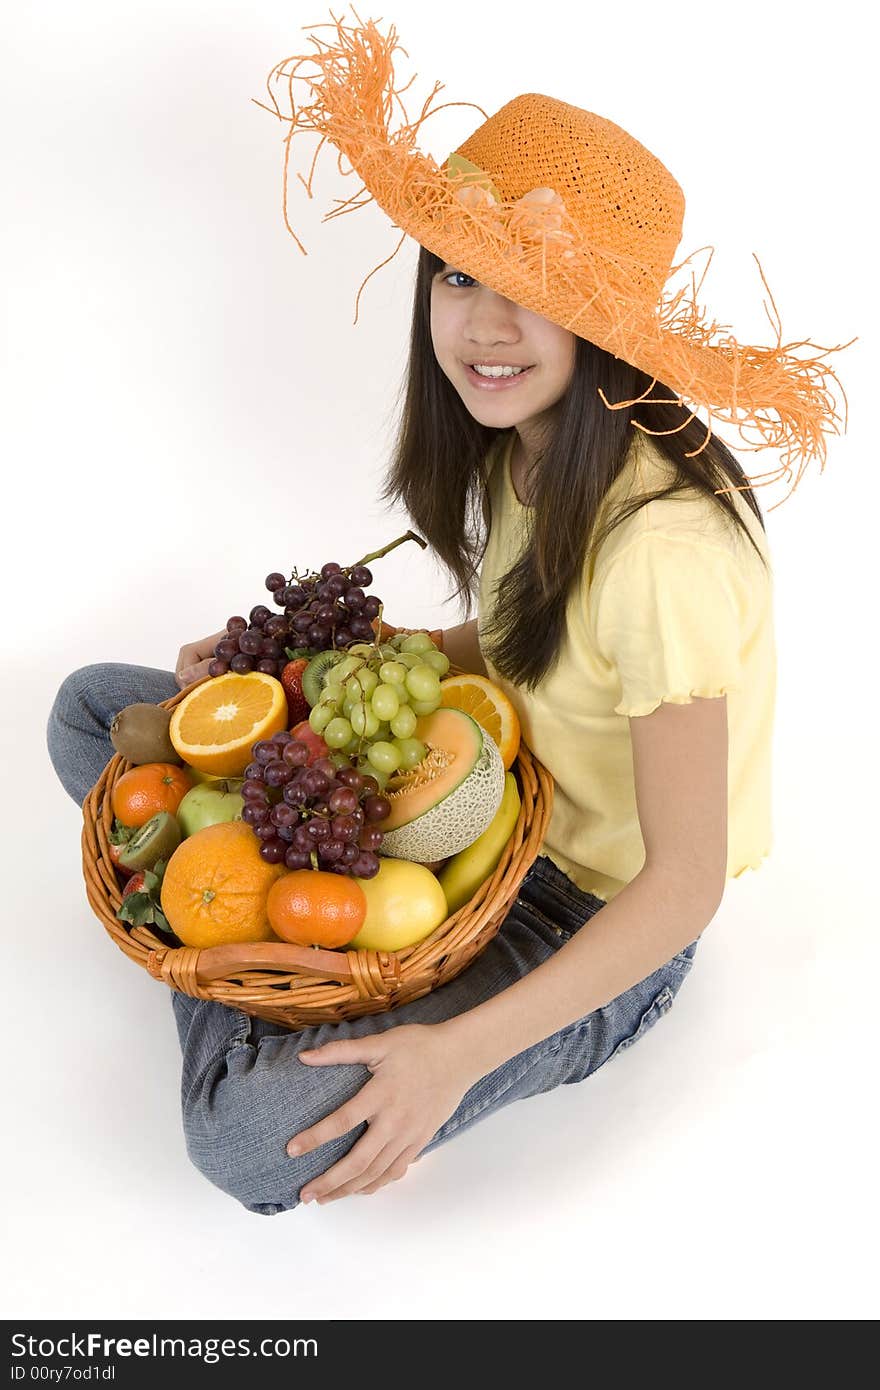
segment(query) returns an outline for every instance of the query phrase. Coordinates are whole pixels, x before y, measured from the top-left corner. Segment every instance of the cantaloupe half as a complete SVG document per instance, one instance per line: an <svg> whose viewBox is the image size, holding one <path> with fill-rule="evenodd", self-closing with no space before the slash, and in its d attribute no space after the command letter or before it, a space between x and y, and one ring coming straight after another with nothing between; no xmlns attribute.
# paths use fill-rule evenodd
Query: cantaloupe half
<svg viewBox="0 0 880 1390"><path fill-rule="evenodd" d="M502 801L506 774L498 747L490 735L469 715L458 709L442 707L418 720L414 736L427 745L427 756L410 771L398 773L388 780L383 793L392 805L390 815L378 825L384 836L378 854L426 863L452 856L477 840L492 822Z"/></svg>

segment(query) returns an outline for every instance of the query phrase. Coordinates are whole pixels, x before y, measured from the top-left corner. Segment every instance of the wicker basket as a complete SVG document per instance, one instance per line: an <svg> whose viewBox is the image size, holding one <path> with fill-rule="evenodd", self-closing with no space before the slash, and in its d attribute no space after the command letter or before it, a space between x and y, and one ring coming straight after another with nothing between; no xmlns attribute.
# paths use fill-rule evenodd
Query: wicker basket
<svg viewBox="0 0 880 1390"><path fill-rule="evenodd" d="M495 870L468 902L419 943L397 951L323 949L278 942L226 945L203 949L170 946L164 934L147 926L131 926L115 916L123 895L118 875L110 857L108 836L113 824L111 789L132 764L116 753L83 803L83 868L89 902L116 945L157 980L194 997L213 1000L294 1030L316 1024L382 1012L422 996L455 977L482 951L497 932L517 894L520 883L540 850L552 807L553 785L550 775L522 742L514 768L522 803L516 827ZM161 705L170 710L193 689L196 682Z"/></svg>

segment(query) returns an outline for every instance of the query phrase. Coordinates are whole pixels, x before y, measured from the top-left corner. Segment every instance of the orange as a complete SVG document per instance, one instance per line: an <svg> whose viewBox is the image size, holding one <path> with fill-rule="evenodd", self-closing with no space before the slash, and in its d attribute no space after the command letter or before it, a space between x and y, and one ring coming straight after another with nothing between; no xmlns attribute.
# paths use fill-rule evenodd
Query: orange
<svg viewBox="0 0 880 1390"><path fill-rule="evenodd" d="M269 888L267 910L270 923L276 935L296 944L334 948L346 945L359 931L367 914L367 899L359 882L349 876L318 870L302 869L287 873Z"/></svg>
<svg viewBox="0 0 880 1390"><path fill-rule="evenodd" d="M187 770L169 762L144 763L123 774L114 785L111 798L113 813L124 826L140 827L159 812L166 811L175 814L183 797L195 785Z"/></svg>
<svg viewBox="0 0 880 1390"><path fill-rule="evenodd" d="M230 673L210 679L196 687L173 709L169 729L172 745L184 761L200 771L220 776L240 776L251 759L251 745L287 727L288 713L287 697L280 681L265 673L252 672L241 675Z"/></svg>
<svg viewBox="0 0 880 1390"><path fill-rule="evenodd" d="M278 878L286 872L284 864L268 864L259 853L259 841L249 825L235 821L211 824L182 841L167 863L160 891L161 906L171 928L185 945L197 948L274 939L265 907L269 891Z"/></svg>
<svg viewBox="0 0 880 1390"><path fill-rule="evenodd" d="M447 676L440 683L440 706L460 709L468 714L490 734L498 746L505 770L511 767L517 756L521 736L520 721L515 707L503 690L487 678L473 674L464 674L457 676Z"/></svg>

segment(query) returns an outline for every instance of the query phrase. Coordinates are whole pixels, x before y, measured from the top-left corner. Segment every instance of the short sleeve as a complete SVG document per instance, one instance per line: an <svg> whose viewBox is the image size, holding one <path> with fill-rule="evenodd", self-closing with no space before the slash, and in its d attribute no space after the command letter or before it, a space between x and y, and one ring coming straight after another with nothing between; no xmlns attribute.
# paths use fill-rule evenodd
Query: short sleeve
<svg viewBox="0 0 880 1390"><path fill-rule="evenodd" d="M590 618L599 653L614 667L619 677L621 696L613 711L626 716L647 715L662 702L687 703L695 696L713 698L741 688L742 623L736 589L736 569L733 557L717 546L658 532L646 532L611 560L604 575L597 570L590 594Z"/></svg>

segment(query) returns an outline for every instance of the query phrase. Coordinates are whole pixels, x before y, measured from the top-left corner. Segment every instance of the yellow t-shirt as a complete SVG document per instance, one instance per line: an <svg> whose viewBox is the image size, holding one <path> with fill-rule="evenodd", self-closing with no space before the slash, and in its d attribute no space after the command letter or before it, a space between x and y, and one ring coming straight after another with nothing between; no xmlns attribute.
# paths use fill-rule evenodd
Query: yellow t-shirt
<svg viewBox="0 0 880 1390"><path fill-rule="evenodd" d="M568 599L565 634L558 661L533 693L504 680L483 653L489 676L508 693L518 711L526 744L554 777L554 805L541 850L582 888L610 901L642 868L646 856L637 811L628 716L647 715L662 702L689 703L692 696L727 696L729 745L728 778L728 879L757 868L772 848L771 770L776 681L772 570L765 571L748 541L710 498L690 490L643 505L609 534ZM520 556L529 510L515 494L509 468L515 431L499 435L490 452L491 531L480 574L478 635L490 614L496 584ZM648 434L635 429L626 464L603 501L603 510L629 492L650 491L672 479L675 471ZM764 556L770 561L765 532L739 492L730 494Z"/></svg>

